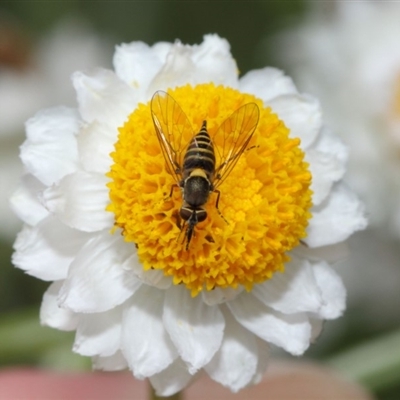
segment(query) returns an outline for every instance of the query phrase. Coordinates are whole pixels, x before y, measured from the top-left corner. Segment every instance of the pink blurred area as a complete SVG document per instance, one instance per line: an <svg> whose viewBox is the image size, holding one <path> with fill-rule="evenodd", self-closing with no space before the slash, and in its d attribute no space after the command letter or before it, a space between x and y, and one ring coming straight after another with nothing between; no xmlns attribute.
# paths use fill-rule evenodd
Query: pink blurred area
<svg viewBox="0 0 400 400"><path fill-rule="evenodd" d="M272 365L262 381L257 385L245 389L235 394L203 375L184 391L182 400L202 400L206 399L227 400L350 400L372 400L373 398L360 386L343 378L332 371L319 365L302 362L277 362ZM7 369L0 372L0 400L74 400L79 399L92 400L143 400L150 399L150 391L148 382L135 380L129 372L107 373L73 373L69 374L29 369Z"/></svg>
<svg viewBox="0 0 400 400"><path fill-rule="evenodd" d="M51 372L32 369L7 369L0 372L0 400L68 400L89 400L94 399L98 400L115 399L143 400L148 398L148 388L146 383L134 379L130 373L89 373L71 374Z"/></svg>

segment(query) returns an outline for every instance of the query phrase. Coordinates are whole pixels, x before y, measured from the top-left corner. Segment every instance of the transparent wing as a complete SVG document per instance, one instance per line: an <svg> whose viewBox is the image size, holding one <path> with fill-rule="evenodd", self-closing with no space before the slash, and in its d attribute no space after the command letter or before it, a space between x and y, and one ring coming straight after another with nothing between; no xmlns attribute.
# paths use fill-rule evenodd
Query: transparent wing
<svg viewBox="0 0 400 400"><path fill-rule="evenodd" d="M163 91L157 91L153 96L151 102L151 112L157 136L165 159L167 164L167 168L170 174L173 175L178 184L182 177L182 167L184 151L188 143L194 135L192 127L186 115L176 101L167 93Z"/></svg>
<svg viewBox="0 0 400 400"><path fill-rule="evenodd" d="M213 139L220 157L220 162L215 171L214 186L215 189L223 182L230 173L247 147L257 126L259 119L259 107L254 103L248 103L238 109L229 117L224 121L218 129Z"/></svg>

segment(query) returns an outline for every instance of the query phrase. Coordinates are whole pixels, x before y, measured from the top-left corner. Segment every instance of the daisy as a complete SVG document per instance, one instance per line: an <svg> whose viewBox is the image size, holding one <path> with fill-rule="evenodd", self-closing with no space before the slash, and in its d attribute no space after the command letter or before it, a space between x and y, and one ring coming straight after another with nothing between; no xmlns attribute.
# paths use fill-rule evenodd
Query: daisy
<svg viewBox="0 0 400 400"><path fill-rule="evenodd" d="M52 282L44 296L40 315L43 324L59 329L76 331L74 352L92 357L94 368L105 370L130 369L138 379L148 378L159 395L167 396L181 390L201 371L205 371L211 378L234 391L259 381L266 368L270 345L278 346L295 355L301 355L321 331L323 320L339 317L345 309L345 290L340 279L327 261L342 242L366 224L362 206L351 190L342 183L347 153L342 143L323 126L319 104L314 98L299 94L290 78L272 67L252 71L240 78L227 41L215 35L206 35L200 45L190 46L176 43L158 43L152 46L137 42L117 46L114 58L114 71L99 69L89 74L77 71L72 78L78 101L78 109L62 107L41 111L26 123L27 139L20 149L26 173L11 200L14 209L25 224L15 243L14 264L31 275ZM181 148L174 143L187 140L186 135L168 138L169 144L163 146L156 135L156 129L178 135L190 126L198 132L204 120L214 144L217 168L232 155L235 165L216 192L211 192L204 206L208 216L194 226L190 244L185 221L180 215L185 190L179 189L166 153ZM220 135L230 124L245 129L241 121L250 121L254 132L242 154L225 152L231 136ZM254 118L241 110L252 109Z"/></svg>

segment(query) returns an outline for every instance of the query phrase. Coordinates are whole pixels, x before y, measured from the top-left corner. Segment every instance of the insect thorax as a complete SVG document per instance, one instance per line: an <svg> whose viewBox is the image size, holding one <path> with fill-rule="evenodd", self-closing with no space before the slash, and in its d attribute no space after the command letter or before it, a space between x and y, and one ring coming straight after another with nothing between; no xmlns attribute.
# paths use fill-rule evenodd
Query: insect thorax
<svg viewBox="0 0 400 400"><path fill-rule="evenodd" d="M183 193L184 201L193 207L198 207L203 205L207 202L212 186L210 182L206 176L198 175L191 175L185 180L184 185Z"/></svg>

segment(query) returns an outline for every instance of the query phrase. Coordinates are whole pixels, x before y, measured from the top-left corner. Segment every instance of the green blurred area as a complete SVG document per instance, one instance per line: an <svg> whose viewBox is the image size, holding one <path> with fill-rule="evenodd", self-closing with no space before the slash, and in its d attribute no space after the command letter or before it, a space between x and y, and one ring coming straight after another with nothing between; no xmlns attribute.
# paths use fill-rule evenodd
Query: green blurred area
<svg viewBox="0 0 400 400"><path fill-rule="evenodd" d="M306 1L122 1L77 1L3 1L0 6L0 24L10 19L18 24L29 41L34 42L42 37L60 21L68 17L77 17L89 22L95 31L111 40L115 44L140 40L150 44L161 41L173 41L178 38L184 43L200 43L205 33L217 33L228 40L241 73L270 64L274 60L273 46L265 46L265 40L272 37L275 33L301 20L309 5ZM39 320L39 309L42 296L49 283L31 277L11 266L12 243L0 238L0 367L12 365L36 365L75 370L89 368L89 361L72 353L73 334L40 327ZM357 309L349 309L346 314L346 322L340 334L325 344L323 335L320 344L315 345L306 356L317 359L324 359L364 340L375 338L395 327L396 321L393 326L369 327ZM379 400L400 399L400 383L398 387L379 392ZM335 322L328 322L326 329Z"/></svg>
<svg viewBox="0 0 400 400"><path fill-rule="evenodd" d="M90 22L96 31L113 39L115 43L140 40L150 44L160 41L172 41L178 39L185 43L200 43L205 33L216 33L228 39L232 47L232 51L242 72L265 65L265 53L261 58L257 52L257 47L265 37L288 25L291 21L299 19L306 9L306 4L302 1L175 1L19 1L3 1L0 10L5 17L16 18L30 35L40 35L52 28L56 22L67 17L76 16Z"/></svg>

